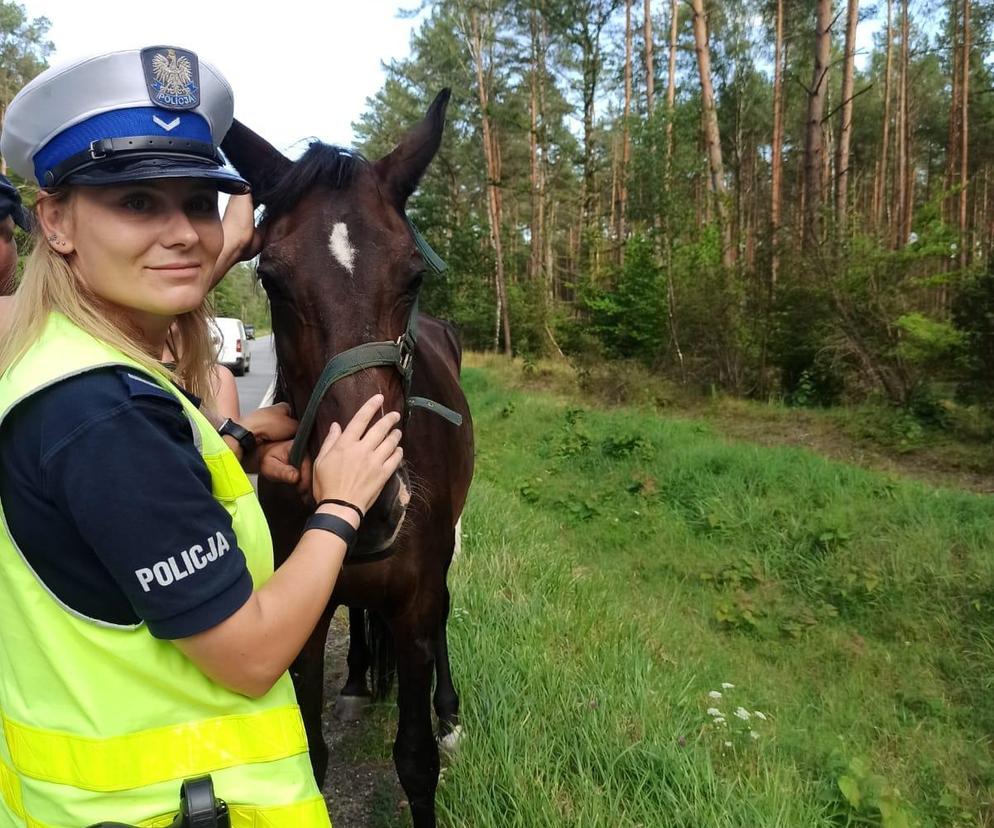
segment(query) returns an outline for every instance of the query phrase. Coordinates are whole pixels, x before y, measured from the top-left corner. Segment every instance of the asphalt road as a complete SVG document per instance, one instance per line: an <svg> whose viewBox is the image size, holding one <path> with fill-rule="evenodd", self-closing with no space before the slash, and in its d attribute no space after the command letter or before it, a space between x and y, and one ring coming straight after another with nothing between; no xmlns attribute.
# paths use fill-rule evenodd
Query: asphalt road
<svg viewBox="0 0 994 828"><path fill-rule="evenodd" d="M258 408L275 375L276 362L272 334L248 341L251 357L250 372L242 377L236 378L241 412L246 413Z"/></svg>

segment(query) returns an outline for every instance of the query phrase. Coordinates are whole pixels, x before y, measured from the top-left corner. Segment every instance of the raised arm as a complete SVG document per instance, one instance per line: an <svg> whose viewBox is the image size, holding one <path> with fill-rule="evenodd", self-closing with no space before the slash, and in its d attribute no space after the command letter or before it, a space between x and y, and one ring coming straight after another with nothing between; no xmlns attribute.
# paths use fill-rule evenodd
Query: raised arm
<svg viewBox="0 0 994 828"><path fill-rule="evenodd" d="M251 195L231 195L221 222L224 233L224 243L216 264L211 284L212 290L236 263L250 259L257 255L261 246L261 241L254 224L254 208Z"/></svg>

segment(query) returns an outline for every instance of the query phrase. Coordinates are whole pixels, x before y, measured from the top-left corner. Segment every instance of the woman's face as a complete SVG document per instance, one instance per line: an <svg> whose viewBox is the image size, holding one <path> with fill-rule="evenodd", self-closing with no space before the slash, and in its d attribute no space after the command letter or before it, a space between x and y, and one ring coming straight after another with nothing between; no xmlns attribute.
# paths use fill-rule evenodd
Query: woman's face
<svg viewBox="0 0 994 828"><path fill-rule="evenodd" d="M68 255L75 272L91 292L125 311L137 321L174 317L199 307L208 291L214 267L223 243L223 233L217 205L217 189L212 183L196 179L163 179L122 185L76 188L69 200L53 206L51 220L45 222L47 234L57 236L52 248Z"/></svg>

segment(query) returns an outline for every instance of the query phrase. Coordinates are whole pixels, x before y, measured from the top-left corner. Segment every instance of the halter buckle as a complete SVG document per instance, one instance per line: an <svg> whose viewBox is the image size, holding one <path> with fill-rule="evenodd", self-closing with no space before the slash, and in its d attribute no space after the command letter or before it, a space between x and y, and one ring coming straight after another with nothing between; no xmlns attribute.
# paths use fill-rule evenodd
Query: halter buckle
<svg viewBox="0 0 994 828"><path fill-rule="evenodd" d="M414 351L409 342L405 333L398 337L396 343L398 350L398 366L402 373L406 374L412 370Z"/></svg>

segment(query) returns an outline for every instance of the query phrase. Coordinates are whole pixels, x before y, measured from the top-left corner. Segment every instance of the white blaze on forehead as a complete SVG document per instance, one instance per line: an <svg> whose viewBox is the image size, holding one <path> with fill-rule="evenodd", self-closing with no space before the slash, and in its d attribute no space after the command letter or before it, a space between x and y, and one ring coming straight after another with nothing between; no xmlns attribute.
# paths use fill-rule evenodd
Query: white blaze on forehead
<svg viewBox="0 0 994 828"><path fill-rule="evenodd" d="M343 221L334 224L329 239L329 250L335 258L350 274L354 274L355 250L350 241L347 226Z"/></svg>

